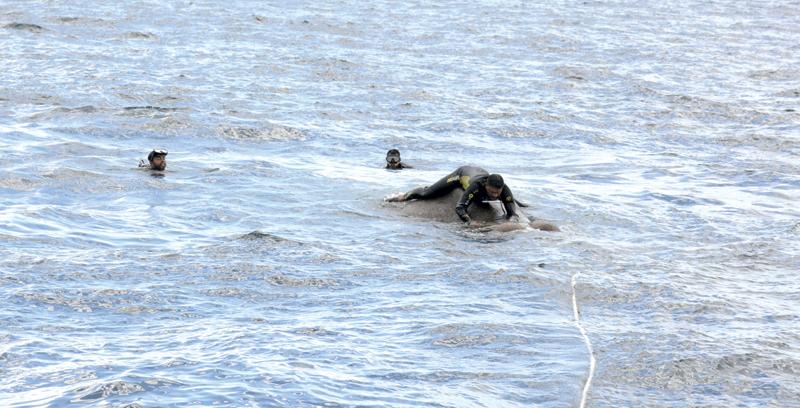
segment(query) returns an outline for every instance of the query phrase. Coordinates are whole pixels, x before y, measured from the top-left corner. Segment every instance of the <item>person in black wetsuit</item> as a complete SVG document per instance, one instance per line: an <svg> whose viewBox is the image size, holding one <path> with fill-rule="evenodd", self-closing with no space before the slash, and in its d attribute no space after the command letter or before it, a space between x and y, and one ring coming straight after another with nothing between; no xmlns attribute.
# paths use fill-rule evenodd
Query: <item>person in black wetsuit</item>
<svg viewBox="0 0 800 408"><path fill-rule="evenodd" d="M391 197L386 201L405 201L417 199L423 200L437 198L445 195L454 189L459 188L465 190L456 206L456 212L460 219L469 225L471 221L467 210L473 202L481 203L488 200L502 200L506 213L506 218L509 219L517 215L515 211L515 200L510 190L500 174L490 174L482 168L473 166L462 166L430 186L417 188L399 196Z"/></svg>
<svg viewBox="0 0 800 408"><path fill-rule="evenodd" d="M152 170L164 171L167 165L166 158L168 151L159 149L154 149L149 153L147 158L148 162L141 160L139 164L139 168L146 168Z"/></svg>
<svg viewBox="0 0 800 408"><path fill-rule="evenodd" d="M398 149L391 149L387 152L386 159L387 164L385 168L387 169L398 170L406 168L414 168L406 163L402 163L401 160L400 153Z"/></svg>

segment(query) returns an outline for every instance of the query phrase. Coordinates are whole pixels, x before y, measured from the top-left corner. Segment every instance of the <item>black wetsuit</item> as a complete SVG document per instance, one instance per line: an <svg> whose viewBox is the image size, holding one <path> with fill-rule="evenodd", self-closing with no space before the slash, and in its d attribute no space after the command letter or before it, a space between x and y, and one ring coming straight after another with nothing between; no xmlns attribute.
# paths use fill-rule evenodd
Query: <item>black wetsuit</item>
<svg viewBox="0 0 800 408"><path fill-rule="evenodd" d="M489 198L485 188L489 173L480 167L470 166L462 166L430 186L418 188L411 191L406 195L406 200L417 199L430 199L444 196L454 189L459 188L465 190L458 202L456 212L460 219L465 222L469 220L467 210L473 202L483 202ZM500 197L506 211L506 219L516 215L514 208L514 198L508 186L504 185Z"/></svg>
<svg viewBox="0 0 800 408"><path fill-rule="evenodd" d="M408 168L413 168L413 167L409 165L402 162L401 162L396 166L398 167L392 167L388 162L385 168L387 169L394 170L398 170Z"/></svg>

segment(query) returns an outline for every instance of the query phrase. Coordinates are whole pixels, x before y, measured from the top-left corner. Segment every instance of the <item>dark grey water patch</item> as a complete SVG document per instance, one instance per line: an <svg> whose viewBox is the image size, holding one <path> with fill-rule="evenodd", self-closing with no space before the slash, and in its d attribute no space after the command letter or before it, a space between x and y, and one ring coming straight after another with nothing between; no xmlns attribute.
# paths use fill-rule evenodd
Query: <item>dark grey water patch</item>
<svg viewBox="0 0 800 408"><path fill-rule="evenodd" d="M527 48L543 55L562 55L573 53L578 51L582 45L581 41L568 35L560 34L550 33L545 35L533 34L528 36L524 43ZM578 23L566 24L571 26Z"/></svg>
<svg viewBox="0 0 800 408"><path fill-rule="evenodd" d="M126 32L121 38L123 39L140 40L153 40L158 39L158 36L152 33L148 32Z"/></svg>
<svg viewBox="0 0 800 408"><path fill-rule="evenodd" d="M59 17L55 20L65 23L76 23L81 21L84 20L83 18L79 17Z"/></svg>
<svg viewBox="0 0 800 408"><path fill-rule="evenodd" d="M147 111L168 112L173 112L179 110L179 108L171 108L155 106L130 106L128 107L124 107L123 110L128 111Z"/></svg>
<svg viewBox="0 0 800 408"><path fill-rule="evenodd" d="M550 125L562 123L573 123L579 119L573 114L564 112L547 107L540 108L533 108L527 112L526 116L544 125ZM569 127L570 133L574 133L573 129Z"/></svg>
<svg viewBox="0 0 800 408"><path fill-rule="evenodd" d="M772 240L765 240L761 241L744 241L724 246L722 250L731 255L738 258L751 260L754 259L773 259L777 254L778 248L775 247L775 242Z"/></svg>
<svg viewBox="0 0 800 408"><path fill-rule="evenodd" d="M355 78L344 73L335 71L328 69L324 70L321 70L314 73L316 77L322 80L327 81L350 81L355 80Z"/></svg>
<svg viewBox="0 0 800 408"><path fill-rule="evenodd" d="M80 157L86 155L90 155L95 156L99 153L106 154L113 154L118 151L112 147L73 141L59 141L61 142L49 143L39 147L45 150L50 154L61 156L76 156ZM95 175L96 173L80 170L66 169L62 172L55 171L46 174L56 177L62 176L66 178L84 175Z"/></svg>
<svg viewBox="0 0 800 408"><path fill-rule="evenodd" d="M578 84L591 81L602 81L611 78L612 74L607 70L608 69L582 66L565 66L561 65L553 69L552 76L562 78L574 84Z"/></svg>
<svg viewBox="0 0 800 408"><path fill-rule="evenodd" d="M161 296L147 292L135 292L126 290L106 289L90 290L86 289L78 290L60 290L52 293L42 292L22 292L15 296L29 302L51 306L64 306L80 312L87 313L103 310L127 314L154 313L168 313L175 310L168 305L174 302L167 296Z"/></svg>
<svg viewBox="0 0 800 408"><path fill-rule="evenodd" d="M111 93L121 99L127 101L130 107L135 108L141 106L148 106L150 101L163 101L168 102L177 100L181 97L186 98L186 97L196 95L196 90L190 87L184 86L180 83L171 82L170 86L157 86L157 84L153 84L149 86L139 84L133 85L125 83L110 87ZM148 105L141 105L144 103L148 103Z"/></svg>
<svg viewBox="0 0 800 408"><path fill-rule="evenodd" d="M113 26L115 23L111 21L100 18L95 17L77 16L62 16L58 17L52 17L47 20L68 25L72 25L86 27L106 27Z"/></svg>
<svg viewBox="0 0 800 408"><path fill-rule="evenodd" d="M666 109L656 109L646 113L645 117L667 122L656 124L669 129L673 129L678 125L674 123L674 117L704 120L707 126L708 121L720 120L730 120L749 125L756 123L771 123L775 121L771 116L771 112L758 109L749 104L743 104L722 98L714 98L701 95L694 95L677 93L659 84L643 81L630 80L631 84L631 92L635 95L642 95L655 100L650 103L653 107L665 106Z"/></svg>
<svg viewBox="0 0 800 408"><path fill-rule="evenodd" d="M160 101L173 103L181 100L182 98L171 95L166 95L159 98ZM167 109L171 109L178 110L178 108L164 108Z"/></svg>
<svg viewBox="0 0 800 408"><path fill-rule="evenodd" d="M11 285L20 286L29 283L21 277L15 276L10 276L0 275L0 282L6 287L10 287ZM1 262L0 265L4 265ZM16 264L15 262L12 264Z"/></svg>
<svg viewBox="0 0 800 408"><path fill-rule="evenodd" d="M72 325L47 324L43 325L35 326L35 330L48 335L69 334L73 335L77 335L83 333L91 332L96 329L90 326L76 325Z"/></svg>
<svg viewBox="0 0 800 408"><path fill-rule="evenodd" d="M235 126L218 126L216 129L216 134L225 138L245 140L283 141L292 140L306 140L306 135L301 131L287 126L274 125L263 128L258 128Z"/></svg>
<svg viewBox="0 0 800 408"><path fill-rule="evenodd" d="M722 205L725 203L712 199L708 199L695 197L674 195L670 194L654 193L646 194L647 197L654 199L663 201L680 206L687 206L685 207L700 205Z"/></svg>
<svg viewBox="0 0 800 408"><path fill-rule="evenodd" d="M493 272L481 273L476 276L476 279L480 279L500 284L514 284L523 283L529 285L530 289L547 290L553 293L557 293L565 297L570 293L567 289L566 282L553 275L552 272L546 272L540 269L546 267L544 263L540 263L541 267L537 266L534 270L532 266L525 270L512 270L501 268Z"/></svg>
<svg viewBox="0 0 800 408"><path fill-rule="evenodd" d="M520 138L527 139L539 139L548 138L548 132L542 129L523 127L511 127L509 128L496 129L489 132L494 136L503 138L516 139Z"/></svg>
<svg viewBox="0 0 800 408"><path fill-rule="evenodd" d="M343 22L326 20L326 17L317 16L319 17L312 19L305 19L295 23L301 25L303 30L306 31L316 33L331 34L343 36L355 36L358 32L357 26L355 23L348 21Z"/></svg>
<svg viewBox="0 0 800 408"><path fill-rule="evenodd" d="M340 281L332 279L308 278L295 278L287 276L283 274L277 274L265 278L265 282L276 286L299 287L328 288L340 286Z"/></svg>
<svg viewBox="0 0 800 408"><path fill-rule="evenodd" d="M36 24L24 23L20 23L14 22L16 23L11 23L4 25L4 28L13 30L26 31L34 33L40 33L47 30L41 26Z"/></svg>
<svg viewBox="0 0 800 408"><path fill-rule="evenodd" d="M118 395L122 396L145 391L145 387L137 383L129 382L123 380L119 380L102 384L87 392L84 388L79 388L74 392L83 394L70 400L70 403L84 403L97 402L107 398L110 396Z"/></svg>
<svg viewBox="0 0 800 408"><path fill-rule="evenodd" d="M772 365L770 361L764 361L764 357L756 353L734 355L728 355L720 357L690 357L678 358L653 367L651 374L642 377L642 385L676 391L701 388L707 393L712 393L718 395L734 396L741 400L747 400L753 398L758 401L777 397L782 381L776 378L771 378L763 369Z"/></svg>
<svg viewBox="0 0 800 408"><path fill-rule="evenodd" d="M73 108L69 107L57 107L33 114L28 117L29 120L36 122L43 121L47 121L60 118L64 118L71 119L75 116L84 115L88 115L106 112L109 110L108 109L100 108L90 105L78 107Z"/></svg>
<svg viewBox="0 0 800 408"><path fill-rule="evenodd" d="M141 116L139 117L147 120L137 128L146 131L155 135L160 138L167 136L176 137L185 137L188 135L209 131L206 128L200 127L189 118L185 116L177 115L174 113L154 113ZM135 117L138 115L129 115Z"/></svg>
<svg viewBox="0 0 800 408"><path fill-rule="evenodd" d="M312 256L308 261L313 265L331 265L340 263L344 262L346 263L348 262L347 258L340 256L335 253L331 252L324 252L317 255Z"/></svg>
<svg viewBox="0 0 800 408"><path fill-rule="evenodd" d="M234 287L218 287L220 288L208 289L203 292L211 296L224 297L229 297L245 299L255 299L259 298L262 294L258 292L251 290L242 288Z"/></svg>
<svg viewBox="0 0 800 408"><path fill-rule="evenodd" d="M536 344L537 340L521 333L521 328L506 324L480 323L482 324L447 324L436 327L430 330L430 334L434 339L432 344L436 346L457 347L487 346L512 345L510 344L519 345Z"/></svg>
<svg viewBox="0 0 800 408"><path fill-rule="evenodd" d="M775 69L769 70L755 70L748 73L747 76L752 79L772 81L796 81L800 76L800 70L794 69Z"/></svg>
<svg viewBox="0 0 800 408"><path fill-rule="evenodd" d="M462 335L446 336L438 339L433 342L433 345L449 347L470 347L494 344L497 340L497 336L490 334L485 334L481 335Z"/></svg>
<svg viewBox="0 0 800 408"><path fill-rule="evenodd" d="M285 238L275 235L256 232L255 234L251 233L245 235L245 238L239 238L224 244L203 247L203 255L214 259L229 259L230 255L247 253L251 256L256 256L265 262L254 262L255 268L246 267L243 271L251 270L256 273L269 270L260 265L267 264L267 259L275 268L283 266L290 267L298 262L304 264L314 257L329 252L319 247L296 240ZM231 265L229 264L214 273L224 273Z"/></svg>
<svg viewBox="0 0 800 408"><path fill-rule="evenodd" d="M95 380L98 378L96 372L91 370L79 370L79 371L72 373L67 374L67 378L63 379L64 384L71 385L78 384L82 382Z"/></svg>
<svg viewBox="0 0 800 408"><path fill-rule="evenodd" d="M300 243L300 242L285 238L281 237L277 235L260 231L253 231L243 235L238 238L242 240L261 241L265 241L275 243L281 243L285 242Z"/></svg>
<svg viewBox="0 0 800 408"><path fill-rule="evenodd" d="M9 175L0 177L0 189L5 189L17 191L31 191L40 188L43 181L35 179L13 175ZM4 239L2 235L0 235L0 239Z"/></svg>
<svg viewBox="0 0 800 408"><path fill-rule="evenodd" d="M793 98L800 97L800 89L788 89L779 92L774 95L777 97L782 97Z"/></svg>
<svg viewBox="0 0 800 408"><path fill-rule="evenodd" d="M597 166L582 166L578 168L573 168L572 171L581 171L585 168L590 172L578 174L565 174L564 177L566 179L584 182L589 184L603 182L601 183L618 184L627 183L627 179L624 174L610 174L609 171L616 166L595 165Z"/></svg>
<svg viewBox="0 0 800 408"><path fill-rule="evenodd" d="M37 303L51 306L65 306L79 312L88 313L93 311L91 303L86 301L83 299L71 299L59 293L23 293L15 295L29 302Z"/></svg>
<svg viewBox="0 0 800 408"><path fill-rule="evenodd" d="M731 102L721 102L702 97L676 94L672 94L665 97L673 104L674 112L678 117L689 118L693 118L702 120L721 119L732 120L747 124L768 122L769 118L769 113L759 111L750 107L740 106Z"/></svg>
<svg viewBox="0 0 800 408"><path fill-rule="evenodd" d="M270 274L274 273L276 266L268 264L260 264L244 262L240 262L232 265L218 265L212 267L212 272L208 278L221 281L240 281L259 280Z"/></svg>
<svg viewBox="0 0 800 408"><path fill-rule="evenodd" d="M455 229L454 233L458 236L468 241L485 244L493 244L511 241L514 237L513 233L493 231L490 227L485 228L475 228L471 229L459 228Z"/></svg>
<svg viewBox="0 0 800 408"><path fill-rule="evenodd" d="M60 190L75 193L98 193L120 191L125 191L127 187L124 182L110 175L67 168L62 168L42 174L43 179L50 180L47 184L55 187L55 182ZM83 156L88 151L82 151L79 156Z"/></svg>
<svg viewBox="0 0 800 408"><path fill-rule="evenodd" d="M159 366L160 367L168 368L179 367L195 366L200 364L202 364L198 361L191 360L183 357L173 357L164 363Z"/></svg>
<svg viewBox="0 0 800 408"><path fill-rule="evenodd" d="M589 304L596 305L602 303L608 307L619 308L632 312L637 311L640 313L650 313L642 310L642 305L652 302L652 298L664 296L672 289L661 286L656 286L641 282L635 285L630 284L622 285L617 282L608 282L605 286L601 283L594 284L590 282L582 283L582 289L576 293L578 303L584 305Z"/></svg>
<svg viewBox="0 0 800 408"><path fill-rule="evenodd" d="M474 380L483 381L508 380L526 380L531 377L519 374L502 372L476 371L448 371L444 370L423 374L413 374L409 377L418 380L436 383L448 383Z"/></svg>
<svg viewBox="0 0 800 408"><path fill-rule="evenodd" d="M320 327L306 327L295 330L295 334L306 336L321 337L335 336L339 336L340 333L333 331Z"/></svg>
<svg viewBox="0 0 800 408"><path fill-rule="evenodd" d="M93 137L107 140L122 139L139 139L145 136L140 129L130 128L119 128L111 130L107 127L103 126L83 125L63 126L65 125L58 125L47 128L51 132L66 135L73 135Z"/></svg>
<svg viewBox="0 0 800 408"><path fill-rule="evenodd" d="M230 250L238 252L241 248L247 251L258 251L263 253L273 259L282 259L287 260L299 258L308 259L328 253L324 248L298 240L286 238L274 234L255 231L242 236L237 240L242 242L244 246L240 248L232 247L227 247L222 250L226 251ZM274 252L280 248L279 252Z"/></svg>
<svg viewBox="0 0 800 408"><path fill-rule="evenodd" d="M360 69L360 65L345 59L327 58L315 58L313 59L299 58L291 62L297 65L309 68L313 70L314 79L320 79L324 81L355 81L360 80L365 72Z"/></svg>
<svg viewBox="0 0 800 408"><path fill-rule="evenodd" d="M377 215L367 213L353 209L344 209L337 211L337 214L345 216L355 217L365 219L369 219L373 220L377 219L381 219L381 217Z"/></svg>
<svg viewBox="0 0 800 408"><path fill-rule="evenodd" d="M752 146L767 151L772 151L776 152L797 154L800 150L798 147L798 140L790 135L786 134L780 135L768 134L761 132L748 132L743 134L726 134L715 137L716 141L723 146L738 147ZM770 163L771 166L776 163Z"/></svg>
<svg viewBox="0 0 800 408"><path fill-rule="evenodd" d="M174 308L158 307L139 305L131 305L127 306L124 306L113 309L116 313L131 315L149 314L149 315L161 313L168 314L172 313L176 311Z"/></svg>
<svg viewBox="0 0 800 408"><path fill-rule="evenodd" d="M520 117L523 113L515 107L503 106L505 107L493 107L482 111L481 115L488 120L492 121L511 120Z"/></svg>
<svg viewBox="0 0 800 408"><path fill-rule="evenodd" d="M162 120L156 124L151 124L150 128L154 129L163 128L176 128L178 129L190 127L187 122L173 117L172 114L181 110L180 108L153 106L132 106L124 107L120 113L123 116L138 118L148 118Z"/></svg>

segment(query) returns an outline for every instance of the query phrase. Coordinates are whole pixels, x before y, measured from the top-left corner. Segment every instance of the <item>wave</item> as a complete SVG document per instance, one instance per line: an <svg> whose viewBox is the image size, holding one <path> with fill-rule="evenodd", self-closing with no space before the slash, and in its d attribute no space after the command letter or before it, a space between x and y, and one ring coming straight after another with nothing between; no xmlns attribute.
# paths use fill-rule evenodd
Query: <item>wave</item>
<svg viewBox="0 0 800 408"><path fill-rule="evenodd" d="M40 33L47 30L39 25L35 24L23 23L19 23L15 22L13 23L7 24L3 27L7 29L32 32L33 33Z"/></svg>
<svg viewBox="0 0 800 408"><path fill-rule="evenodd" d="M274 141L283 140L290 141L305 140L306 136L302 131L286 126L276 125L263 128L259 128L235 126L227 126L223 125L217 127L216 132L219 136L226 138L244 140L265 140Z"/></svg>

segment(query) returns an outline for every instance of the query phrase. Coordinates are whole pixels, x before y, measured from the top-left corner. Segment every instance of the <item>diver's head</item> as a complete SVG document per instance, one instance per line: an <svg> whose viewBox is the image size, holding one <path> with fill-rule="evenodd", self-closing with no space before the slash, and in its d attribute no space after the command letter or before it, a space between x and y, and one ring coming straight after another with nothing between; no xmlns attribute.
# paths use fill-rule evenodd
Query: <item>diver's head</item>
<svg viewBox="0 0 800 408"><path fill-rule="evenodd" d="M387 168L401 168L401 160L400 153L398 149L390 149L387 153L386 158L387 164Z"/></svg>
<svg viewBox="0 0 800 408"><path fill-rule="evenodd" d="M497 174L492 174L488 176L486 182L486 186L485 186L487 194L493 201L499 198L502 192L504 185L504 181L501 175Z"/></svg>
<svg viewBox="0 0 800 408"><path fill-rule="evenodd" d="M169 153L165 150L159 149L155 149L148 154L148 161L150 165L150 169L155 170L159 170L164 171L167 165L166 156Z"/></svg>

